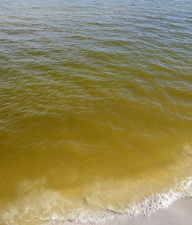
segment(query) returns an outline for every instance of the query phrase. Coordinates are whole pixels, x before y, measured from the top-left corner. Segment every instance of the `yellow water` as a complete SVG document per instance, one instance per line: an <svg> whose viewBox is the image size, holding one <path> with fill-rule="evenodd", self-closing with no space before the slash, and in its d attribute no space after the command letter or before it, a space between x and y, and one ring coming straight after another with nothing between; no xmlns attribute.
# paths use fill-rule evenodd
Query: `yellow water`
<svg viewBox="0 0 192 225"><path fill-rule="evenodd" d="M42 224L49 221L55 223L59 221L96 222L112 218L115 213L146 214L140 209L145 199L152 199L156 196L161 196L159 201L169 203L182 196L192 195L192 78L191 61L192 57L191 36L191 3L187 0L185 5L180 1L169 2L162 0L153 2L149 1L73 1L33 1L16 0L10 4L8 0L1 1L2 11L0 17L1 48L0 89L0 224Z"/></svg>

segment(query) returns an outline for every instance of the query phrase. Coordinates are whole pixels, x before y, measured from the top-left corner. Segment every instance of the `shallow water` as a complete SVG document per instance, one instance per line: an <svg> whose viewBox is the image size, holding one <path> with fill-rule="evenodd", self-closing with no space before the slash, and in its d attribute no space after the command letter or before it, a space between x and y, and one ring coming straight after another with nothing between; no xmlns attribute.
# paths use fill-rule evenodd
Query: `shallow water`
<svg viewBox="0 0 192 225"><path fill-rule="evenodd" d="M55 222L59 221L96 222L112 218L114 212L136 214L141 214L139 208L144 200L168 194L162 201L170 202L179 197L192 194L192 72L191 65L192 53L191 36L192 6L190 1L161 1L135 0L108 1L84 0L65 1L57 0L40 1L18 0L12 1L2 0L0 19L1 60L0 75L0 205L0 224L39 224L49 221Z"/></svg>

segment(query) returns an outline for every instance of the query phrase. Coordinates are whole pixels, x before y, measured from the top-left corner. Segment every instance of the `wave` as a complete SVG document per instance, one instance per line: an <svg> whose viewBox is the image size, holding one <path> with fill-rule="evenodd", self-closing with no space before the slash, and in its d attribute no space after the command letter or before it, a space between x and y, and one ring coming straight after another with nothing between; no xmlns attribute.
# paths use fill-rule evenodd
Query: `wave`
<svg viewBox="0 0 192 225"><path fill-rule="evenodd" d="M99 223L107 221L113 219L118 214L126 215L130 215L135 217L140 216L149 216L157 210L161 208L166 208L175 201L181 198L188 197L192 197L192 177L190 177L181 183L182 185L172 188L167 192L156 195L152 195L146 198L140 203L131 207L124 208L122 212L114 210L113 206L100 207L92 202L88 202L88 199L80 199L74 202L68 198L64 198L59 192L51 190L47 190L35 188L31 193L18 199L13 203L8 204L5 208L1 214L1 221L4 224L43 224L46 222L51 222L51 224L55 224L64 222L87 223Z"/></svg>
<svg viewBox="0 0 192 225"><path fill-rule="evenodd" d="M115 179L97 180L91 183L85 184L81 190L77 188L76 190L70 191L63 191L62 188L55 190L47 187L47 182L46 178L41 178L34 180L27 180L20 182L17 186L15 196L15 200L2 207L0 215L0 222L7 225L15 224L24 224L28 225L33 224L43 224L48 223L55 224L64 222L85 223L101 223L113 219L117 214L126 215L130 215L135 217L140 216L149 216L158 209L167 207L175 201L181 198L192 197L191 154L191 148L189 145L185 145L183 155L185 156L181 161L159 171L153 173L136 177L131 177ZM186 175L184 180L184 174Z"/></svg>

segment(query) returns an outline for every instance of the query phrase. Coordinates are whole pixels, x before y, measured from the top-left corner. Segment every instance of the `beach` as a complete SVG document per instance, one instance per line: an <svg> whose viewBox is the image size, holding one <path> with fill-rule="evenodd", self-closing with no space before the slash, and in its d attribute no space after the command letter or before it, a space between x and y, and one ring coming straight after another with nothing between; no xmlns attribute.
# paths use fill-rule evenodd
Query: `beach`
<svg viewBox="0 0 192 225"><path fill-rule="evenodd" d="M153 214L148 217L140 217L122 216L118 216L113 220L102 225L191 225L192 219L192 199L181 199L175 202L167 208L163 209L159 209Z"/></svg>
<svg viewBox="0 0 192 225"><path fill-rule="evenodd" d="M125 215L116 215L114 219L110 221L102 223L98 223L101 225L191 225L192 217L192 198L184 198L178 200L166 208L159 209L151 215L149 217L139 216L141 217L136 217ZM60 223L54 222L56 223L45 223L48 225L52 225L56 224L67 225L78 224L76 223L72 223L68 222ZM90 223L85 224L89 225Z"/></svg>

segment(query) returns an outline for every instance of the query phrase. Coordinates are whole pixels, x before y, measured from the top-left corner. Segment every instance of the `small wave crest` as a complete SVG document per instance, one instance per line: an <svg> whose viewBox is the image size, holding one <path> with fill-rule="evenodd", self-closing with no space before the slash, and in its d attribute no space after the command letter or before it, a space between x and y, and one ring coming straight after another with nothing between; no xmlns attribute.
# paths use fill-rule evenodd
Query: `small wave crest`
<svg viewBox="0 0 192 225"><path fill-rule="evenodd" d="M64 222L89 223L98 223L113 219L117 214L137 216L148 216L155 212L158 209L167 207L173 202L180 198L188 197L192 197L191 154L192 150L190 145L185 145L183 149L183 159L168 168L164 168L155 173L147 174L146 176L136 177L119 178L119 179L98 180L94 182L85 184L81 190L77 190L73 193L60 190L55 190L47 187L47 180L44 178L33 180L27 180L20 182L17 186L15 195L16 197L14 201L8 203L1 209L0 218L0 222L8 225L24 224L28 225L35 224L43 224L48 223L55 224Z"/></svg>
<svg viewBox="0 0 192 225"><path fill-rule="evenodd" d="M164 193L153 195L155 194L145 197L143 195L143 199L139 204L139 197L137 198L138 202L132 205L127 202L127 204L121 200L118 204L114 205L106 204L106 202L99 202L98 200L94 202L95 198L95 191L92 196L88 196L88 195L78 199L71 199L66 196L65 197L57 191L47 190L41 187L43 181L28 182L29 185L35 187L29 192L25 189L27 182L24 183L20 191L23 190L24 194L13 202L8 204L1 213L1 221L5 224L43 224L48 223L55 224L64 222L87 223L98 223L107 221L113 219L118 214L135 216L149 216L158 209L167 207L178 199L185 197L192 197L192 177L189 177L188 179L182 182L182 184L175 187ZM112 192L109 188L106 192ZM97 195L99 195L98 190L97 191Z"/></svg>

